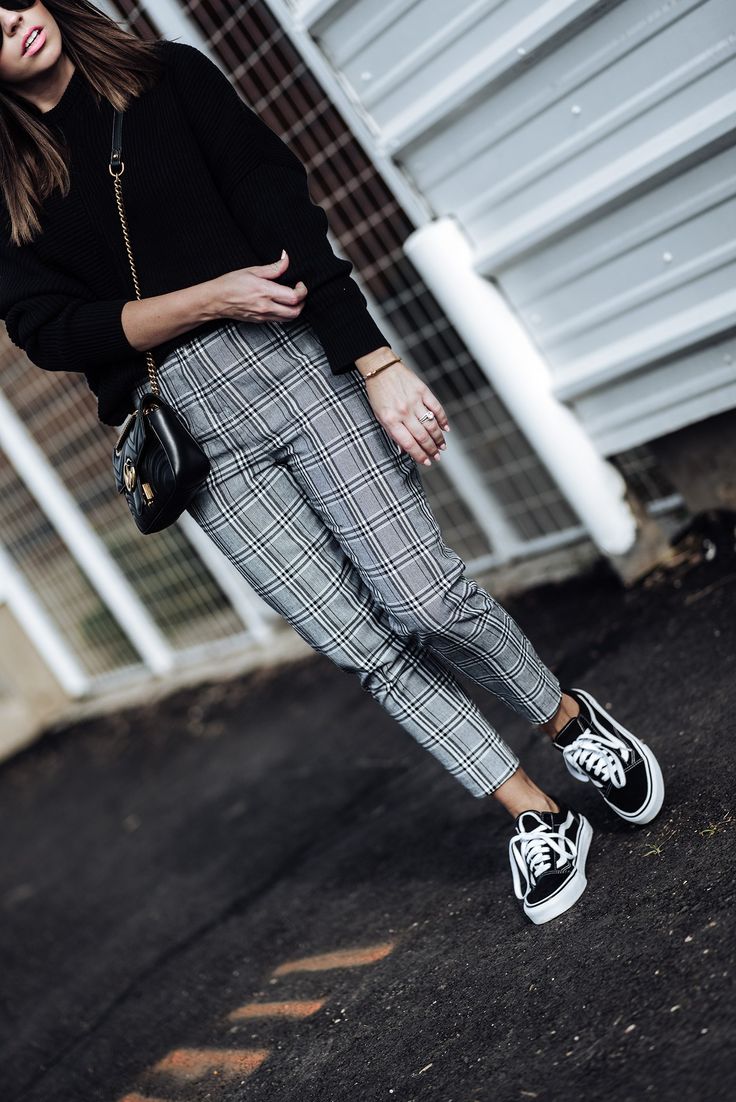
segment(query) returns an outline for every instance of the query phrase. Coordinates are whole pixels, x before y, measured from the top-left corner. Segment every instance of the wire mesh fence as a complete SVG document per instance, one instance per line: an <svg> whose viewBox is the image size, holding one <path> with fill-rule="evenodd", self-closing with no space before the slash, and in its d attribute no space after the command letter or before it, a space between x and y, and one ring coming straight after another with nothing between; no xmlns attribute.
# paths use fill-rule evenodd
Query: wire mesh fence
<svg viewBox="0 0 736 1102"><path fill-rule="evenodd" d="M82 512L136 590L156 622L174 647L182 648L242 631L242 624L213 578L204 568L188 540L177 527L169 528L150 541L141 539L121 498L114 492L110 458L115 432L96 423L93 397L80 375L42 372L30 366L24 356L11 346L0 356L0 376L3 392ZM0 521L4 532L9 529L8 505L0 500ZM27 565L9 542L8 549L19 567L27 573ZM40 511L37 502L32 511Z"/></svg>

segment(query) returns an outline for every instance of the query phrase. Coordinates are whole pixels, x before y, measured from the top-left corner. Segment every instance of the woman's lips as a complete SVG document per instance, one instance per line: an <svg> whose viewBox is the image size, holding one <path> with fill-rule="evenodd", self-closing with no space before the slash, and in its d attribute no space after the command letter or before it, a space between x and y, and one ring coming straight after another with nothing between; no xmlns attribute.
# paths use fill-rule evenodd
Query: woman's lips
<svg viewBox="0 0 736 1102"><path fill-rule="evenodd" d="M45 32L42 28L38 33L30 47L24 51L24 56L36 53L42 47L46 40Z"/></svg>

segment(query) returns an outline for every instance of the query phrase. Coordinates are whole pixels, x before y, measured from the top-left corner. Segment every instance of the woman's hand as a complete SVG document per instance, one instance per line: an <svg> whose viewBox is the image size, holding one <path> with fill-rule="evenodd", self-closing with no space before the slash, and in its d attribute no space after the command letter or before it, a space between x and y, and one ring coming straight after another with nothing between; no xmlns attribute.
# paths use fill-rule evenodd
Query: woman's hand
<svg viewBox="0 0 736 1102"><path fill-rule="evenodd" d="M301 313L307 292L305 284L300 280L293 289L273 281L288 268L289 258L284 249L282 257L274 263L249 267L226 273L211 281L210 285L216 300L217 316L257 322L274 321L297 318Z"/></svg>
<svg viewBox="0 0 736 1102"><path fill-rule="evenodd" d="M367 397L378 420L396 443L416 461L431 466L431 459L440 459L440 451L446 447L443 431L450 431L446 414L441 404L426 384L400 360L373 377L365 379ZM428 412L434 415L431 419L420 421ZM385 363L390 357L385 353L383 359ZM360 372L364 374L369 370L367 366Z"/></svg>

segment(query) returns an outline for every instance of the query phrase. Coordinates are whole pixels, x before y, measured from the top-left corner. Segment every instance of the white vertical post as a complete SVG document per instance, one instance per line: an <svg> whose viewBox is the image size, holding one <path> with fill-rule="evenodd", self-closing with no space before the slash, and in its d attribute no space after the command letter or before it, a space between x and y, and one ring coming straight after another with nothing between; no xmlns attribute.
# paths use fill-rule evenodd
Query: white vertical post
<svg viewBox="0 0 736 1102"><path fill-rule="evenodd" d="M608 555L623 554L634 546L637 521L624 499L625 482L617 470L602 457L571 410L554 397L550 371L526 331L495 286L475 271L471 246L455 219L446 215L419 228L406 239L404 249L517 422L599 548Z"/></svg>
<svg viewBox="0 0 736 1102"><path fill-rule="evenodd" d="M6 452L16 470L64 541L77 562L146 663L155 673L165 674L175 665L175 653L102 541L91 526L71 495L4 395L0 391L0 445Z"/></svg>
<svg viewBox="0 0 736 1102"><path fill-rule="evenodd" d="M90 680L54 624L5 549L0 544L0 603L6 602L50 669L69 696L77 698L89 692Z"/></svg>

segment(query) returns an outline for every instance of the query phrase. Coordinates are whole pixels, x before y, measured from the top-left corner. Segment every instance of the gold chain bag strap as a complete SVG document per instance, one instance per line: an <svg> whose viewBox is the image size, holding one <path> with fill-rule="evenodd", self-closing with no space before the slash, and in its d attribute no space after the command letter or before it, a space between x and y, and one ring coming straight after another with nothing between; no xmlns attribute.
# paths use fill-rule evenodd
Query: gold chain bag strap
<svg viewBox="0 0 736 1102"><path fill-rule="evenodd" d="M143 535L157 532L176 521L207 477L210 469L210 460L175 410L161 397L154 358L149 350L146 357L150 389L141 394L136 408L126 418L113 449L112 464L118 493L124 494L133 519ZM137 300L142 298L131 247L122 195L121 178L125 168L122 158L122 112L114 111L109 171L113 178L117 206Z"/></svg>

